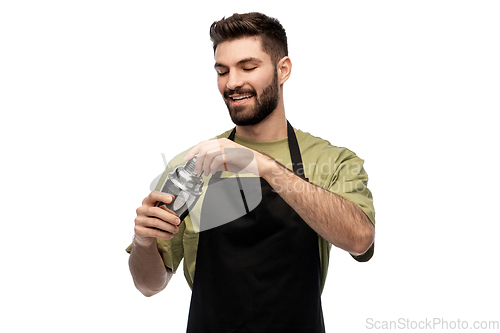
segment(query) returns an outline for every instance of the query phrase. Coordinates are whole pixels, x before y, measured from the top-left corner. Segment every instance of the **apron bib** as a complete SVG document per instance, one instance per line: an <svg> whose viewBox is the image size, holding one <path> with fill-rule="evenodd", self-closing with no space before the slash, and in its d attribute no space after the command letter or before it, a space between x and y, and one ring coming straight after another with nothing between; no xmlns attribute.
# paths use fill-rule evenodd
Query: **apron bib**
<svg viewBox="0 0 500 333"><path fill-rule="evenodd" d="M262 177L259 182L246 177L220 178L220 171L210 179L202 207L200 225L206 219L215 220L219 212L231 209L237 202L244 205L247 213L231 222L200 232L197 254L196 266L187 332L192 333L260 332L265 333L324 333L324 327L321 303L320 268L318 241L318 236ZM300 152L294 130L288 122L288 140L294 173L304 178L304 174ZM262 201L254 208L249 211L243 191L237 196L238 191L224 190L243 188L262 192ZM228 138L234 141L235 129Z"/></svg>

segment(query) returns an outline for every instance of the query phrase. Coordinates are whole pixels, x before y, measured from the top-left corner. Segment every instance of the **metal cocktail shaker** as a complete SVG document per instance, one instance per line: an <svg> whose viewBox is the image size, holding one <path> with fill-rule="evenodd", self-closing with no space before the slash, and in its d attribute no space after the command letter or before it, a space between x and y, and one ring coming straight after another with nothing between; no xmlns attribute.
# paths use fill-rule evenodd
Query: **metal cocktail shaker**
<svg viewBox="0 0 500 333"><path fill-rule="evenodd" d="M174 198L171 203L167 204L161 202L157 204L157 206L166 205L166 207L178 216L181 221L186 217L195 204L202 193L203 180L201 176L203 171L199 174L195 174L195 168L197 155L187 162L184 166L180 166L168 174L161 191L165 193L171 194Z"/></svg>

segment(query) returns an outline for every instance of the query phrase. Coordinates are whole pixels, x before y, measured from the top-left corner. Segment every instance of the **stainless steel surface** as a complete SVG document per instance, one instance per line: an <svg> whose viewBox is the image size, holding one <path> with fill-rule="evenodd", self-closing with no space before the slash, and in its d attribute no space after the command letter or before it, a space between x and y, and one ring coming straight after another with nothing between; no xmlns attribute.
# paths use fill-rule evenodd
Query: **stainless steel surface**
<svg viewBox="0 0 500 333"><path fill-rule="evenodd" d="M199 174L195 174L196 156L187 162L184 166L180 166L168 174L161 191L175 196L171 203L165 205L166 207L183 219L187 215L189 210L193 207L202 192L203 180L201 176L203 172Z"/></svg>

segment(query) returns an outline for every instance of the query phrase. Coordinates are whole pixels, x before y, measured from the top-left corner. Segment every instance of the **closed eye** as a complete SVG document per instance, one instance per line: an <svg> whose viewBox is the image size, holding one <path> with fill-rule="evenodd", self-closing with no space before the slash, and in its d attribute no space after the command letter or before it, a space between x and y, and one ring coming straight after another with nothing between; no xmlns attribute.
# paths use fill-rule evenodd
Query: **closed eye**
<svg viewBox="0 0 500 333"><path fill-rule="evenodd" d="M254 67L252 68L245 68L242 70L247 71L251 71L257 68L258 67Z"/></svg>

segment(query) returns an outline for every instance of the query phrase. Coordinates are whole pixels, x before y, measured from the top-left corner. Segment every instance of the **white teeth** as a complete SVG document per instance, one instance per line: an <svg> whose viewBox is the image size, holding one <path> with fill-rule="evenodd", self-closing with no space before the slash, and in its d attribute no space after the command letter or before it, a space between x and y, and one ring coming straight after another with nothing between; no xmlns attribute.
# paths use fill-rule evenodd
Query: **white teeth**
<svg viewBox="0 0 500 333"><path fill-rule="evenodd" d="M234 100L240 100L244 99L249 98L252 96L250 95L246 95L244 96L236 96L230 97Z"/></svg>

